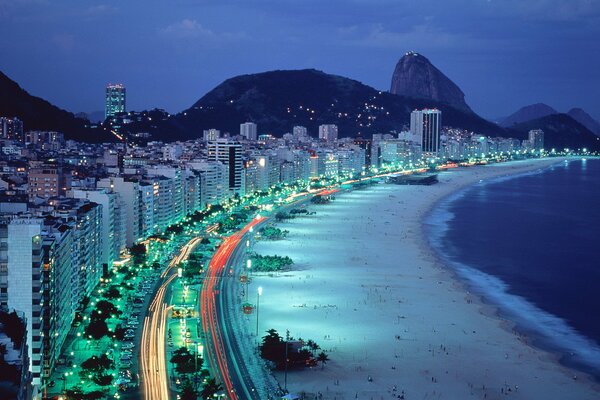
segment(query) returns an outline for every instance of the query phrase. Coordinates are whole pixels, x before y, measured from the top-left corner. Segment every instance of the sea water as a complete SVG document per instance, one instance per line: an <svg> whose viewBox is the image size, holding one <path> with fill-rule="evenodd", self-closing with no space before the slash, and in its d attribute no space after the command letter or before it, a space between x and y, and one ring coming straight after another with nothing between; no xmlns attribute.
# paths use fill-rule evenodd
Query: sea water
<svg viewBox="0 0 600 400"><path fill-rule="evenodd" d="M543 170L518 176L486 181L470 187L441 202L426 220L426 226L432 246L461 279L466 281L470 289L482 296L485 301L497 306L500 314L514 321L520 331L527 334L535 344L559 354L563 363L600 377L600 160L596 159L567 160Z"/></svg>

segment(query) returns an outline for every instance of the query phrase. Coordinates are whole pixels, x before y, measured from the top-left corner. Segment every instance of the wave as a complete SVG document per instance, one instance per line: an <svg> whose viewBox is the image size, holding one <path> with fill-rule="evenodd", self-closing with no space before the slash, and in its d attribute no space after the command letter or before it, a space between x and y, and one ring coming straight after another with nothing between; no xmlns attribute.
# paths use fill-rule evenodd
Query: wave
<svg viewBox="0 0 600 400"><path fill-rule="evenodd" d="M496 178L462 189L439 202L428 214L424 221L425 233L430 245L441 260L455 272L459 279L465 282L471 291L480 296L488 303L496 307L502 316L507 318L516 324L515 329L530 336L535 345L559 355L562 363L600 378L600 346L594 341L588 338L569 325L567 321L542 309L524 297L510 293L510 285L498 277L486 273L472 266L459 262L452 258L454 252L451 244L445 239L450 227L450 222L455 218L455 214L451 211L451 205L462 198L475 186L486 184L502 182L517 177L535 174L549 170L548 169L505 177Z"/></svg>

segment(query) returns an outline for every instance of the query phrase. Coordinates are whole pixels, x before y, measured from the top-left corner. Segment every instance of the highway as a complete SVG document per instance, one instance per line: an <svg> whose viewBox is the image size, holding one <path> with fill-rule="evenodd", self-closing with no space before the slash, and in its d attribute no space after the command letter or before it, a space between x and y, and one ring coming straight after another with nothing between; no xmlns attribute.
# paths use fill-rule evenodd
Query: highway
<svg viewBox="0 0 600 400"><path fill-rule="evenodd" d="M253 383L243 361L230 324L225 316L225 311L227 307L228 296L223 296L225 284L230 274L231 260L237 258L232 256L246 233L252 228L265 221L265 217L256 217L241 230L225 239L209 263L200 296L200 302L203 332L205 337L208 362L215 376L222 384L229 400L245 399L254 399L261 400L254 388Z"/></svg>
<svg viewBox="0 0 600 400"><path fill-rule="evenodd" d="M200 241L201 237L195 237L183 246L179 252L170 262L168 266L160 275L162 282L151 303L144 321L140 346L140 364L142 393L145 400L169 400L169 396L166 345L166 328L167 320L171 307L166 304L165 300L169 286L177 276L176 266L187 259L195 247Z"/></svg>

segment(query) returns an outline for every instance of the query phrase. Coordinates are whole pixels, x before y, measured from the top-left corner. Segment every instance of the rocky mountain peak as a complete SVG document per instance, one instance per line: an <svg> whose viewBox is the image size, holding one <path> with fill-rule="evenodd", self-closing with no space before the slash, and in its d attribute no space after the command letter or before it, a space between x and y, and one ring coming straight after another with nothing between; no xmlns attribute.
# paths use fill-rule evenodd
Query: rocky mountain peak
<svg viewBox="0 0 600 400"><path fill-rule="evenodd" d="M464 100L464 94L460 88L438 69L424 56L414 51L409 51L401 58L396 65L392 78L390 93L409 97L433 100L445 103L462 110L471 112L471 110Z"/></svg>

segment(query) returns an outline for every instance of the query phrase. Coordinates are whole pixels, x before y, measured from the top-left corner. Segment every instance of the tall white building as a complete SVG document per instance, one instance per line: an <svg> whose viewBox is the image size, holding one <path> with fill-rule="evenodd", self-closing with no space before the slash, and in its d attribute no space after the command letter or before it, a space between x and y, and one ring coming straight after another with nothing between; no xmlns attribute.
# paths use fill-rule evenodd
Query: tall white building
<svg viewBox="0 0 600 400"><path fill-rule="evenodd" d="M228 169L228 184L229 190L232 195L236 194L242 197L245 193L245 183L244 168L242 156L242 145L237 142L222 139L214 141L208 143L208 161L218 161L225 165Z"/></svg>
<svg viewBox="0 0 600 400"><path fill-rule="evenodd" d="M332 144L338 141L338 129L337 125L333 124L326 124L324 125L320 125L319 128L319 139L325 141L329 144Z"/></svg>
<svg viewBox="0 0 600 400"><path fill-rule="evenodd" d="M544 131L540 129L535 129L537 130L530 130L528 134L530 144L532 149L536 150L540 150L544 148Z"/></svg>
<svg viewBox="0 0 600 400"><path fill-rule="evenodd" d="M211 162L202 160L203 161L193 161L187 164L189 167L200 173L201 199L201 203L202 207L211 204L217 204L226 199L229 194L229 187L228 168L220 162L214 161Z"/></svg>
<svg viewBox="0 0 600 400"><path fill-rule="evenodd" d="M159 194L159 215L163 216L159 224L162 230L176 222L184 216L184 200L182 174L181 168L164 165L157 165L146 170L147 175L153 177L158 178L160 183ZM165 179L159 178L163 176Z"/></svg>
<svg viewBox="0 0 600 400"><path fill-rule="evenodd" d="M126 111L126 90L124 84L110 84L106 86L105 103L105 118L113 117L117 114L122 113Z"/></svg>
<svg viewBox="0 0 600 400"><path fill-rule="evenodd" d="M411 124L410 126L412 134L420 144L422 148L422 152L436 156L440 149L441 111L436 109L425 109L421 110L416 110L411 113Z"/></svg>
<svg viewBox="0 0 600 400"><path fill-rule="evenodd" d="M240 135L247 139L248 140L252 141L256 141L257 139L257 126L255 123L249 122L245 122L247 123L240 124Z"/></svg>
<svg viewBox="0 0 600 400"><path fill-rule="evenodd" d="M0 266L0 305L10 310L14 310L25 318L26 322L30 368L34 385L40 385L43 372L43 342L44 320L42 311L44 290L43 285L43 264L44 254L42 234L43 226L43 220L38 218L20 217L16 218L8 218L0 220Z"/></svg>
<svg viewBox="0 0 600 400"><path fill-rule="evenodd" d="M124 224L125 232L126 246L131 247L135 242L141 238L141 204L140 206L141 190L138 181L128 180L122 177L109 177L100 180L96 183L98 188L104 188L111 192L119 193L121 204L124 210L125 218Z"/></svg>
<svg viewBox="0 0 600 400"><path fill-rule="evenodd" d="M105 189L89 190L74 189L69 193L72 198L86 199L100 205L102 209L102 253L101 262L108 268L112 267L112 263L119 257L121 251L125 249L124 210L120 206L120 200L118 194L109 192Z"/></svg>

